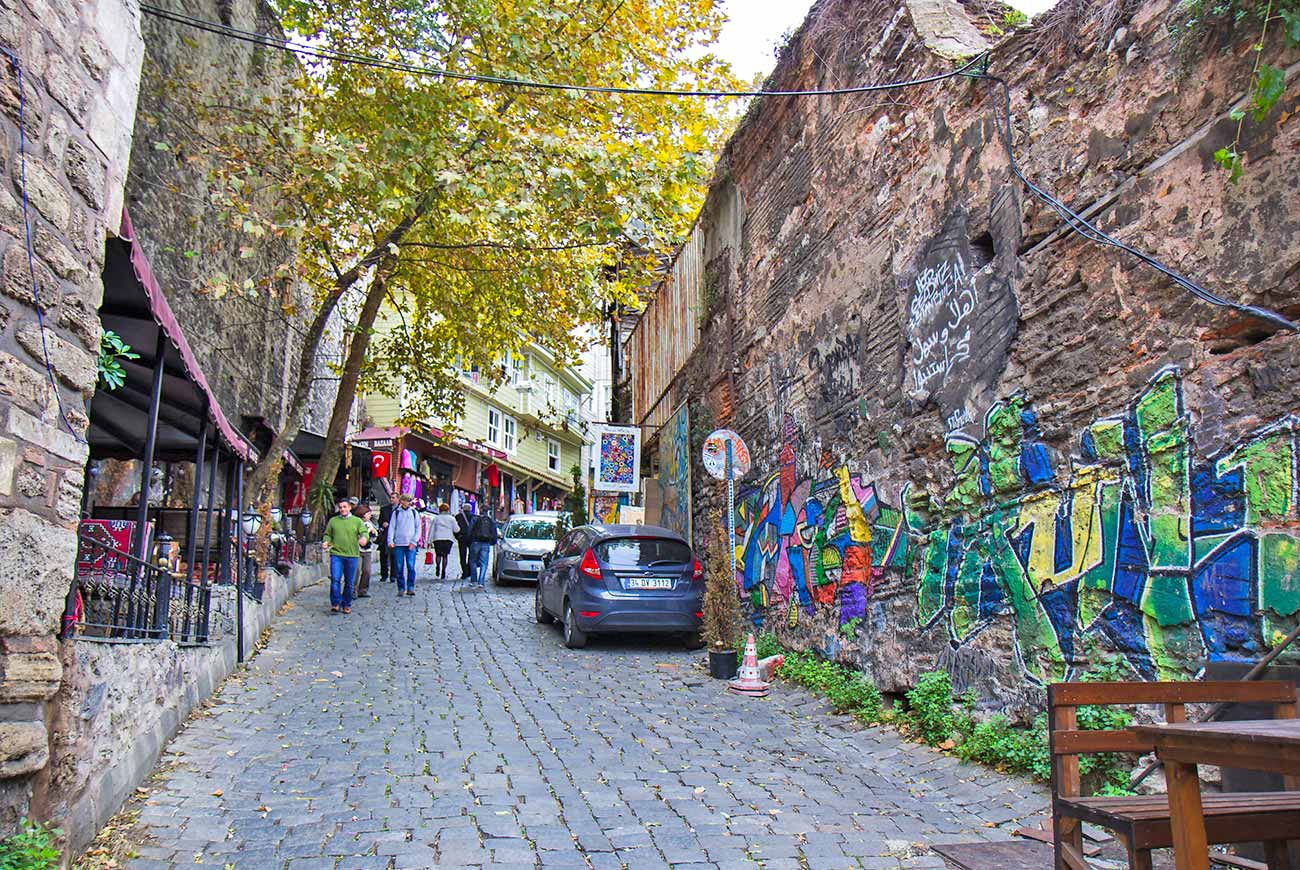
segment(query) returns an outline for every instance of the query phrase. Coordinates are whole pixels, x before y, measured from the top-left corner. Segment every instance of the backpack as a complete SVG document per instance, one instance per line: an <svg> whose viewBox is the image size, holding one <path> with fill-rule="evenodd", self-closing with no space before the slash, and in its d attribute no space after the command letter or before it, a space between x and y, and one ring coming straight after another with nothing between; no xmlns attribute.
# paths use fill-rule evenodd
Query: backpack
<svg viewBox="0 0 1300 870"><path fill-rule="evenodd" d="M497 540L497 530L495 520L491 517L487 515L479 515L474 522L471 533L471 540L484 543L495 543Z"/></svg>

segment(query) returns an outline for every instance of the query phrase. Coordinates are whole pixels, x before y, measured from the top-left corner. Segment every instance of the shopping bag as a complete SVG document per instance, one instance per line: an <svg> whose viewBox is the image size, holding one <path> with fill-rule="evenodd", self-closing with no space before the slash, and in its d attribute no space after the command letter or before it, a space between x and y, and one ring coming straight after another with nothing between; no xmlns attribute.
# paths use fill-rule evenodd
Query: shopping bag
<svg viewBox="0 0 1300 870"><path fill-rule="evenodd" d="M434 554L432 550L427 550L424 555L425 555L424 562L425 565L432 565L434 562Z"/></svg>

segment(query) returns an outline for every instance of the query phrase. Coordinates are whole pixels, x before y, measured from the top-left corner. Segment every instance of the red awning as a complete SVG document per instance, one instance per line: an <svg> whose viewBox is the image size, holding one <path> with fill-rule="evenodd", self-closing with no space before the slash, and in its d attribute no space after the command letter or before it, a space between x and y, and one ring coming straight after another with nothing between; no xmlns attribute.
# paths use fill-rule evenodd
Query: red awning
<svg viewBox="0 0 1300 870"><path fill-rule="evenodd" d="M227 444L246 461L256 461L256 451L229 421L208 384L204 375L164 294L155 278L142 246L135 243L135 236L129 214L124 205L122 219L120 237L130 245L131 265L148 298L153 319L165 333L178 354L189 378L207 398L208 418L218 428Z"/></svg>
<svg viewBox="0 0 1300 870"><path fill-rule="evenodd" d="M91 403L89 438L92 456L137 458L144 442L154 367L163 366L163 389L156 439L155 458L170 460L192 459L203 427L210 421L226 448L245 461L256 461L257 451L225 416L201 369L134 233L130 218L124 208L119 238L108 241L103 275L104 295L100 310L101 324L121 336L140 356L140 360L122 360L127 382L113 391L100 387ZM160 336L164 338L162 359L156 359ZM206 411L206 422L199 418Z"/></svg>

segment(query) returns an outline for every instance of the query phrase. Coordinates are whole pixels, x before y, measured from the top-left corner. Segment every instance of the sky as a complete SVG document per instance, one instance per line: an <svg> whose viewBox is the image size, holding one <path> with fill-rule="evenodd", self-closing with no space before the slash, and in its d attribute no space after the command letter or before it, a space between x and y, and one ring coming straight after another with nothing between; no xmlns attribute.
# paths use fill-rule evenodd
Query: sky
<svg viewBox="0 0 1300 870"><path fill-rule="evenodd" d="M770 73L775 64L775 49L786 33L798 28L813 4L812 0L723 0L722 5L729 17L721 32L718 44L713 49L719 56L731 62L734 72L742 79L748 81L756 75ZM1055 0L1008 0L1009 4L1031 17L1052 5Z"/></svg>

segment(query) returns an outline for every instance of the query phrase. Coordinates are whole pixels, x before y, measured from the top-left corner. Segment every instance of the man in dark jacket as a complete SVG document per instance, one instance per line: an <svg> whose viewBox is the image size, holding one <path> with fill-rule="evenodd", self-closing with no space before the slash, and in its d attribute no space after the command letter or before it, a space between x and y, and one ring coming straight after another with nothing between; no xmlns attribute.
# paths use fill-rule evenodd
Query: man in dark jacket
<svg viewBox="0 0 1300 870"><path fill-rule="evenodd" d="M474 519L470 532L470 558L473 569L473 589L486 589L489 557L498 539L498 533L495 519L486 511Z"/></svg>
<svg viewBox="0 0 1300 870"><path fill-rule="evenodd" d="M392 581L391 570L391 556L387 544L388 530L394 509L398 506L399 493L395 489L390 494L388 504L383 506L379 513L379 534L378 539L379 557L381 572L380 582L388 582Z"/></svg>
<svg viewBox="0 0 1300 870"><path fill-rule="evenodd" d="M470 539L470 530L474 520L474 515L470 503L466 499L455 516L457 527L455 538L457 543L460 569L460 579L471 577L471 567L469 561Z"/></svg>

